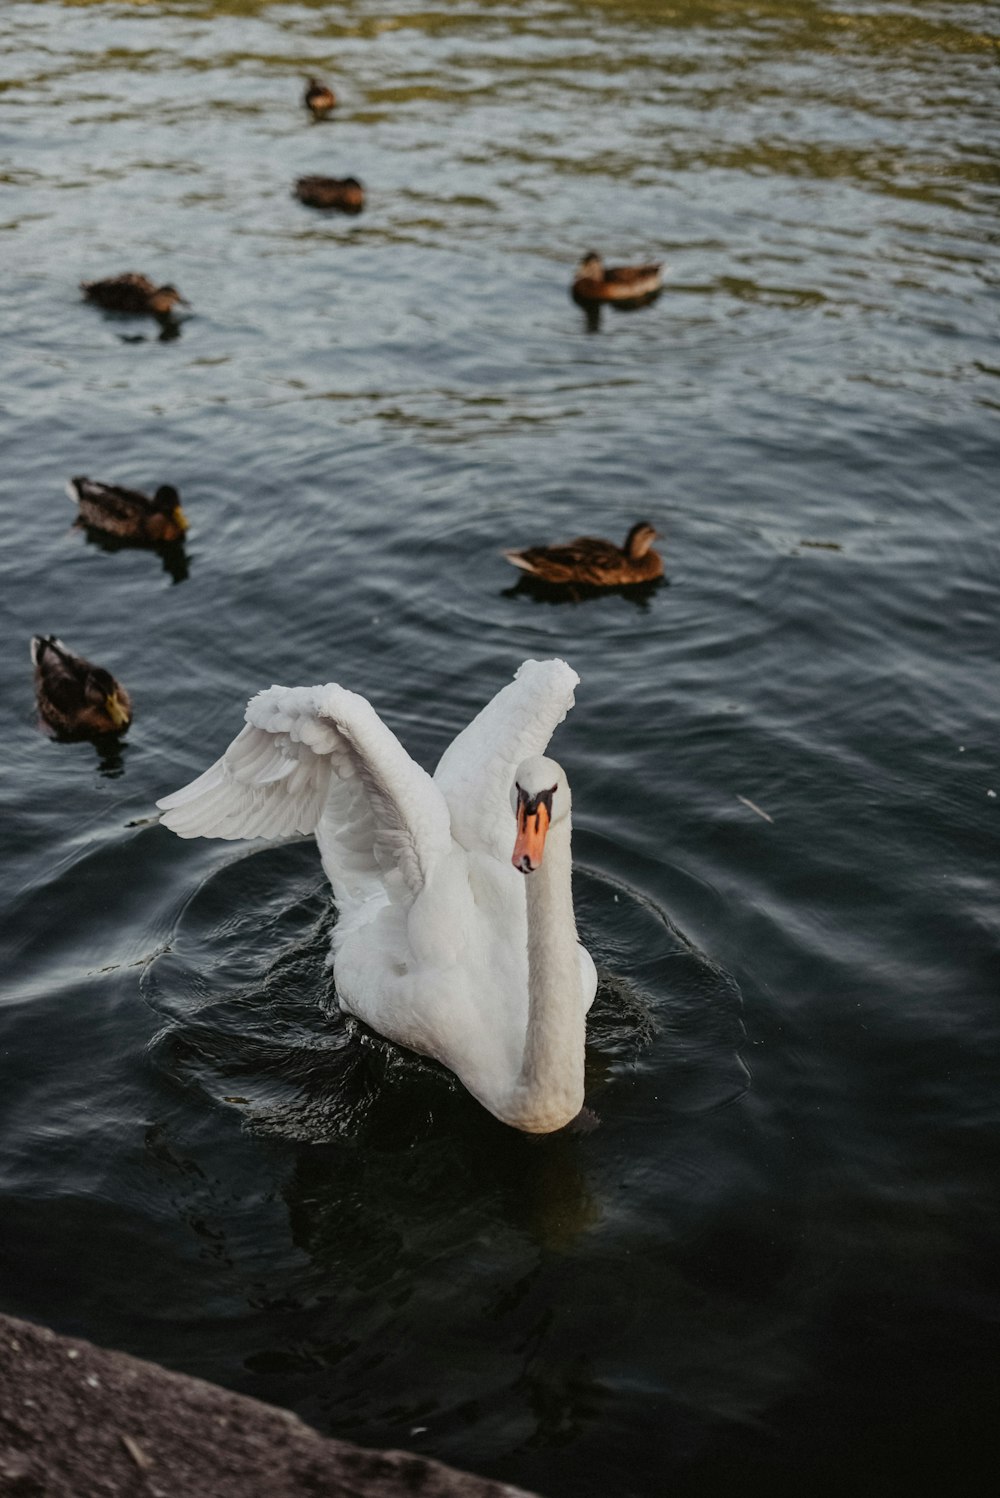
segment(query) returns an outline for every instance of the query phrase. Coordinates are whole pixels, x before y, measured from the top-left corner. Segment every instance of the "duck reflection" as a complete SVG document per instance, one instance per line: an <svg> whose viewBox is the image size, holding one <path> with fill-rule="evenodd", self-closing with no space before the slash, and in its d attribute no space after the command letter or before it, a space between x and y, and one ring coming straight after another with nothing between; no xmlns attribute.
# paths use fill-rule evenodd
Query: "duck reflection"
<svg viewBox="0 0 1000 1498"><path fill-rule="evenodd" d="M584 316L584 327L587 333L600 333L600 318L605 307L611 307L612 312L636 312L643 307L651 307L655 301L659 301L660 291L653 291L645 297L636 297L631 301L589 301L570 291L570 295Z"/></svg>
<svg viewBox="0 0 1000 1498"><path fill-rule="evenodd" d="M169 542L153 543L113 535L78 522L73 527L82 531L87 542L108 553L116 553L123 550L141 550L153 553L160 558L163 570L175 585L187 579L190 573L190 559L183 539Z"/></svg>
<svg viewBox="0 0 1000 1498"><path fill-rule="evenodd" d="M166 343L180 338L183 324L181 319L170 316L159 318L160 330L156 341Z"/></svg>
<svg viewBox="0 0 1000 1498"><path fill-rule="evenodd" d="M122 777L125 770L125 755L131 746L115 734L60 733L47 728L46 735L53 743L77 745L90 742L97 756L97 770L100 775L109 779Z"/></svg>
<svg viewBox="0 0 1000 1498"><path fill-rule="evenodd" d="M164 343L180 338L182 329L182 320L170 316L157 319L160 329L155 340ZM149 341L149 336L144 333L123 333L118 334L119 341L128 344L137 344Z"/></svg>
<svg viewBox="0 0 1000 1498"><path fill-rule="evenodd" d="M653 598L661 587L669 586L669 580L663 576L644 583L612 586L578 583L554 584L524 573L513 586L501 590L501 597L516 599L525 597L537 604L557 605L562 604L577 604L600 598L620 597L632 604L641 612L647 612Z"/></svg>
<svg viewBox="0 0 1000 1498"><path fill-rule="evenodd" d="M114 735L107 735L91 740L98 758L98 773L107 778L117 778L124 774L125 766L124 757L130 746Z"/></svg>

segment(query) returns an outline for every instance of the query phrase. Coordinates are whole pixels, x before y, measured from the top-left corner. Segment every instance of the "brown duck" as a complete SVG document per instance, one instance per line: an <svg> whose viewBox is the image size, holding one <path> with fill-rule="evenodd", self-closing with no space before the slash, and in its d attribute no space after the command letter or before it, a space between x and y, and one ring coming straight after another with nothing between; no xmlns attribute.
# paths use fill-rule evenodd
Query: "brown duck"
<svg viewBox="0 0 1000 1498"><path fill-rule="evenodd" d="M144 275L130 272L102 280L80 283L85 298L108 310L133 315L150 315L162 320L171 318L177 305L190 305L172 284L157 285Z"/></svg>
<svg viewBox="0 0 1000 1498"><path fill-rule="evenodd" d="M295 184L294 195L306 205L322 209L334 209L353 214L359 213L364 206L365 195L363 185L353 175L343 179L315 175L299 178Z"/></svg>
<svg viewBox="0 0 1000 1498"><path fill-rule="evenodd" d="M662 289L662 268L659 262L633 266L606 267L598 253L591 251L583 259L577 269L572 286L573 298L582 303L616 302L635 303L652 299Z"/></svg>
<svg viewBox="0 0 1000 1498"><path fill-rule="evenodd" d="M142 492L81 477L73 477L67 485L67 493L79 506L79 522L88 528L140 544L157 546L180 541L188 528L188 520L182 508L177 490L171 485L161 485L151 497Z"/></svg>
<svg viewBox="0 0 1000 1498"><path fill-rule="evenodd" d="M304 104L312 112L314 119L322 119L336 107L337 102L336 97L332 90L320 80L314 77L309 77L303 99Z"/></svg>
<svg viewBox="0 0 1000 1498"><path fill-rule="evenodd" d="M605 539L583 536L562 544L503 551L506 559L525 572L550 584L618 587L653 581L663 575L663 560L651 547L658 534L651 524L642 520L631 527L622 548Z"/></svg>
<svg viewBox="0 0 1000 1498"><path fill-rule="evenodd" d="M86 738L125 732L132 720L132 707L128 692L110 673L71 651L55 636L37 636L32 639L31 648L38 711L45 724L56 733L67 738Z"/></svg>

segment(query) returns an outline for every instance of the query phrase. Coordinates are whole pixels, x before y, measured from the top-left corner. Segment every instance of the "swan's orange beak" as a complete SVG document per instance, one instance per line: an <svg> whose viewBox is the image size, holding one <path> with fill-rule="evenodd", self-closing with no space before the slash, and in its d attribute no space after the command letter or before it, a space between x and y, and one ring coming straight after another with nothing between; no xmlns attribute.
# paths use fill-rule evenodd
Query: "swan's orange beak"
<svg viewBox="0 0 1000 1498"><path fill-rule="evenodd" d="M513 865L518 871L527 874L538 868L542 860L545 840L550 822L550 808L541 798L531 809L524 798L518 798L517 823L518 831L512 858Z"/></svg>

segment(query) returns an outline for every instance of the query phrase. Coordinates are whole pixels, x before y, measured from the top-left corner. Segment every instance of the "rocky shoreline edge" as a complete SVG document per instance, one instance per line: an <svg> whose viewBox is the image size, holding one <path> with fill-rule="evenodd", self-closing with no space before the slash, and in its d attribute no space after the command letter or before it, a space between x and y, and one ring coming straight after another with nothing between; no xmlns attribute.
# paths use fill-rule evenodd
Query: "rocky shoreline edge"
<svg viewBox="0 0 1000 1498"><path fill-rule="evenodd" d="M404 1498L534 1498L523 1490L475 1476L405 1451L375 1451L321 1436L289 1412L119 1352L0 1314L0 1498Z"/></svg>

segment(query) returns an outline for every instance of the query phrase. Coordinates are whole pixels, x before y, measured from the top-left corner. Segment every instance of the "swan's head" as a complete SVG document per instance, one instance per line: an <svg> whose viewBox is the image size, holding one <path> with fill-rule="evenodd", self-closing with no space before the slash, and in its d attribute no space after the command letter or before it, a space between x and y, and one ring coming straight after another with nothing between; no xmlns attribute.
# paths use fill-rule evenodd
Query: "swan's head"
<svg viewBox="0 0 1000 1498"><path fill-rule="evenodd" d="M557 762L545 756L535 756L522 762L517 771L511 793L512 806L517 820L517 834L512 859L515 868L526 874L533 872L541 864L546 836L550 826L566 817L570 809L570 794L565 774Z"/></svg>

